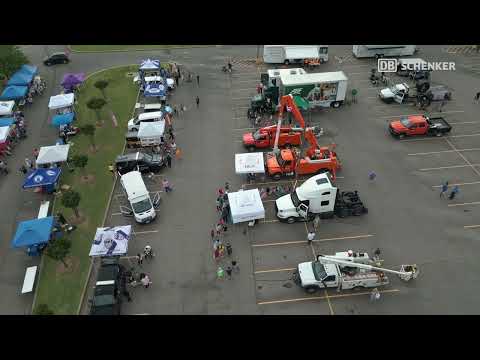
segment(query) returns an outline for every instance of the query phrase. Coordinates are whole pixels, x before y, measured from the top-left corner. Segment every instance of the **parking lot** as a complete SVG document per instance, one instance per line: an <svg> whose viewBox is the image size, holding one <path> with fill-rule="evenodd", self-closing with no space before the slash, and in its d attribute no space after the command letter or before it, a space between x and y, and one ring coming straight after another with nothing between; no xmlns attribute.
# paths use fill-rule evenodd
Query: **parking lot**
<svg viewBox="0 0 480 360"><path fill-rule="evenodd" d="M150 192L161 191L161 178L165 175L174 187L173 193L161 193L162 201L156 221L143 226L121 215L119 207L125 200L117 183L106 225L132 224L135 234L128 251L131 258L148 244L152 245L157 255L151 262L145 262L142 269L151 275L153 286L148 289L137 288L132 293L133 301L124 306L124 313L133 314L421 314L445 313L452 314L476 313L480 295L476 273L480 270L475 255L478 249L480 190L480 122L476 116L479 106L472 101L478 81L474 74L463 71L433 73L432 82L446 85L453 89L453 97L439 113L435 103L424 111L408 104L384 104L376 97L381 86L373 86L367 78L375 60L358 60L350 56L348 46L331 46L329 62L321 66L320 71L344 71L349 79L349 89L358 89L358 103L312 113L309 123L322 126L326 133L319 141L320 145L336 144L336 150L342 162L342 168L335 183L340 190L357 190L370 212L365 216L322 220L312 245L307 242L308 227L305 223L285 224L277 221L273 196L264 200L266 218L251 229L244 224L230 226L224 238L233 245L233 258L239 261L241 271L230 280L218 281L209 232L218 219L215 209L216 190L229 180L232 190L279 185L296 187L309 177L286 178L276 183L267 177L250 184L234 173L234 154L247 151L242 147L242 133L254 130L246 115L249 102L265 66L258 67L249 59L235 62L233 75L222 74L217 65L199 67L193 70L201 74L200 87L195 83L181 85L171 99L172 104L187 103L188 112L174 120L177 143L185 157L152 178L144 177ZM371 305L368 290L349 291L323 290L309 296L291 281L293 271L299 263L313 260L317 254L331 254L349 249L371 253L377 246L381 249L385 268L397 269L402 264L416 263L420 269L420 278L406 284L390 274L391 284L382 289L382 301ZM387 131L388 122L404 115L423 114L442 116L454 127L448 136L395 139ZM434 46L417 55L427 60L451 60L454 55ZM461 189L454 200L440 199L440 186L445 180ZM200 108L196 110L193 100L198 93L201 100ZM373 182L368 179L369 171L376 171L377 177ZM392 83L409 80L391 75ZM134 266L134 259L127 257L122 260Z"/></svg>

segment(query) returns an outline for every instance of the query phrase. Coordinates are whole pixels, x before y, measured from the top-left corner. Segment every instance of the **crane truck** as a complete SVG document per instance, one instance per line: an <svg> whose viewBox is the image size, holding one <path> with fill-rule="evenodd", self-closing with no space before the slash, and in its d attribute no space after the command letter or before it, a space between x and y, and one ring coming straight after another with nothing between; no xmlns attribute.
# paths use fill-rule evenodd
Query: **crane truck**
<svg viewBox="0 0 480 360"><path fill-rule="evenodd" d="M267 153L266 166L268 174L276 180L279 180L284 175L300 175L330 172L335 181L336 175L336 171L340 169L341 165L333 148L325 147L320 147L317 141L312 128L305 128L305 122L301 113L295 103L293 96L290 94L282 97L280 101L280 108L278 118L277 130L274 145L274 149L272 153ZM278 149L278 145L282 120L284 111L289 109L294 117L305 130L305 138L310 145L306 152L306 156L302 159L301 152L293 148L280 150Z"/></svg>
<svg viewBox="0 0 480 360"><path fill-rule="evenodd" d="M373 288L388 285L390 281L385 273L395 274L399 276L401 280L407 281L417 278L419 273L418 269L416 265L402 265L400 271L388 269L381 267L382 260L374 261L370 259L367 253L354 252L350 250L349 251L336 253L335 255L318 255L316 261L300 263L294 272L293 277L293 281L307 292L311 294L320 289L329 288L336 288L343 290L361 288Z"/></svg>

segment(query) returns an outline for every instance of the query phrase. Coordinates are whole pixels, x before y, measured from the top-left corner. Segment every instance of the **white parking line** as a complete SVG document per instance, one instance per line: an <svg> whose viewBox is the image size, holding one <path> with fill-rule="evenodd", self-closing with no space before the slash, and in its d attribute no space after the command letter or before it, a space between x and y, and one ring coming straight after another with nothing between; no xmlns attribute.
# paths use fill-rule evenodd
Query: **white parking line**
<svg viewBox="0 0 480 360"><path fill-rule="evenodd" d="M480 203L480 201L476 201L478 202L461 203L453 204L449 204L448 207L464 206L473 205L479 205Z"/></svg>
<svg viewBox="0 0 480 360"><path fill-rule="evenodd" d="M157 230L152 230L150 231L143 231L137 232L133 231L133 234L136 235L140 235L152 233L156 233L159 231Z"/></svg>
<svg viewBox="0 0 480 360"><path fill-rule="evenodd" d="M296 269L297 268L281 268L283 269L279 269L263 270L256 271L255 270L254 275L259 274L266 273L279 272L283 272L292 271Z"/></svg>
<svg viewBox="0 0 480 360"><path fill-rule="evenodd" d="M454 138L471 137L480 136L480 133L475 133L477 134L467 134L453 135L442 137L430 137L417 139L401 140L399 141L402 142L413 142L424 141L441 140L450 138Z"/></svg>
<svg viewBox="0 0 480 360"><path fill-rule="evenodd" d="M450 184L448 185L455 186L462 186L471 185L480 184L480 181L475 181L477 182L460 183L456 183ZM444 185L435 185L431 187L437 188L440 188Z"/></svg>
<svg viewBox="0 0 480 360"><path fill-rule="evenodd" d="M469 228L476 228L480 227L480 225L467 225L469 226L465 226L463 227L468 229Z"/></svg>
<svg viewBox="0 0 480 360"><path fill-rule="evenodd" d="M455 152L455 150L443 150L445 151L428 152L420 153L416 153L406 154L409 156L428 155L433 154L446 153ZM480 148L471 148L469 149L457 149L458 152L475 151L479 151L480 149Z"/></svg>
<svg viewBox="0 0 480 360"><path fill-rule="evenodd" d="M457 151L456 147L446 138L445 139L445 140L452 149L453 151L454 149L461 158L467 163L478 176L480 176L480 173L470 161L464 157L464 155Z"/></svg>
<svg viewBox="0 0 480 360"><path fill-rule="evenodd" d="M323 242L328 241L345 240L358 239L370 237L375 236L371 234L365 234L367 235L350 236L342 237L330 238L326 238L317 240L313 240L313 242ZM308 243L308 241L304 240L300 241L295 241L283 242L271 243L257 244L253 244L250 246L255 247L260 247L275 246L288 245L297 244Z"/></svg>
<svg viewBox="0 0 480 360"><path fill-rule="evenodd" d="M380 118L397 118L410 116L414 116L425 115L422 113L417 113L415 114L404 114L393 116L384 116ZM434 112L430 113L430 115L435 114L444 114L459 113L463 113L466 111L462 110L452 110L452 111Z"/></svg>
<svg viewBox="0 0 480 360"><path fill-rule="evenodd" d="M467 124L475 124L480 122L474 121L468 121L466 122L450 122L448 123L452 125Z"/></svg>
<svg viewBox="0 0 480 360"><path fill-rule="evenodd" d="M448 169L459 168L475 166L480 166L480 164L472 164L470 165L464 165L448 166L442 167L430 168L426 168L418 169L418 171L426 171L439 170Z"/></svg>
<svg viewBox="0 0 480 360"><path fill-rule="evenodd" d="M260 223L275 223L280 221L278 220L265 220Z"/></svg>

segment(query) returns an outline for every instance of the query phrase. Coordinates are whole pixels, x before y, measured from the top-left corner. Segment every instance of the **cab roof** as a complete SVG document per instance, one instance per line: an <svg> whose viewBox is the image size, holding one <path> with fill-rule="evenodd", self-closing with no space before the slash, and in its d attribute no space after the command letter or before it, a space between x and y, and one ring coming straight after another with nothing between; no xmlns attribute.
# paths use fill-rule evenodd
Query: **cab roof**
<svg viewBox="0 0 480 360"><path fill-rule="evenodd" d="M282 151L281 149L281 155L282 159L286 160L287 161L293 161L294 159L292 151L287 149L283 149Z"/></svg>

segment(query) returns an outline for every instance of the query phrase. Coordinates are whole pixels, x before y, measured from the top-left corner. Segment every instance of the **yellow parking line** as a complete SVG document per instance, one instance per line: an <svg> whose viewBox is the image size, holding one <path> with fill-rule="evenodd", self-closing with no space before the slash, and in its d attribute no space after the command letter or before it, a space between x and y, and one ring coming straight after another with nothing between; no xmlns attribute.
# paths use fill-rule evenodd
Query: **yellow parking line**
<svg viewBox="0 0 480 360"><path fill-rule="evenodd" d="M295 302L314 300L324 300L328 298L325 296L311 296L313 297L297 298L293 299L277 300L269 301L257 302L257 305L264 305L284 303ZM361 293L342 294L334 295L329 295L329 299L340 298L352 297L356 296L369 295L372 293L370 292L363 292ZM401 290L397 289L393 289L389 290L384 290L378 291L381 293L391 293L398 292Z"/></svg>
<svg viewBox="0 0 480 360"><path fill-rule="evenodd" d="M313 242L321 242L339 240L344 240L357 239L371 237L375 235L369 234L365 234L367 235L350 236L342 237L330 238L326 238L317 240L313 240ZM264 247L271 246L288 245L297 244L308 243L308 241L291 241L287 242L268 243L262 244L253 244L250 246L255 247Z"/></svg>
<svg viewBox="0 0 480 360"><path fill-rule="evenodd" d="M254 272L255 276L257 274L267 273L280 272L290 271L293 271L297 268L282 268L284 269L280 269L262 270L256 271Z"/></svg>
<svg viewBox="0 0 480 360"><path fill-rule="evenodd" d="M453 204L449 204L448 207L464 206L471 205L476 205L480 204L480 201L476 201L478 202L461 203Z"/></svg>

